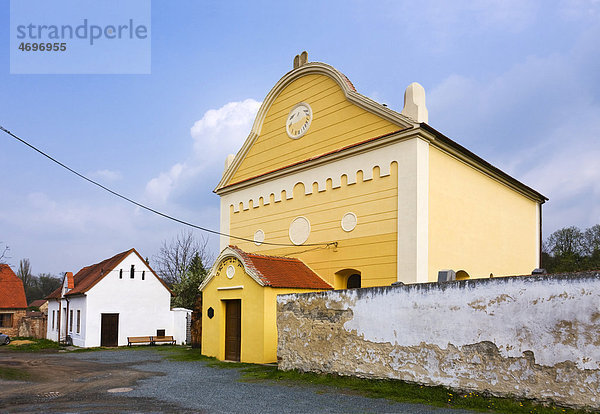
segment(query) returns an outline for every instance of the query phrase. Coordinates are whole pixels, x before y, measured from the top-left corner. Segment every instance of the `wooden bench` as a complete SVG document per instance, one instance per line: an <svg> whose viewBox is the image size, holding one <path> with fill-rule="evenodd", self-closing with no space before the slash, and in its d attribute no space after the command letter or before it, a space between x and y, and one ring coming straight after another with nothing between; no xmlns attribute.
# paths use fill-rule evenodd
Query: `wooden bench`
<svg viewBox="0 0 600 414"><path fill-rule="evenodd" d="M174 336L153 336L152 339L153 344L160 343L169 343L173 345L176 343L173 337Z"/></svg>
<svg viewBox="0 0 600 414"><path fill-rule="evenodd" d="M152 345L153 341L152 336L141 336L139 337L128 337L128 346L130 346L133 344L147 344Z"/></svg>

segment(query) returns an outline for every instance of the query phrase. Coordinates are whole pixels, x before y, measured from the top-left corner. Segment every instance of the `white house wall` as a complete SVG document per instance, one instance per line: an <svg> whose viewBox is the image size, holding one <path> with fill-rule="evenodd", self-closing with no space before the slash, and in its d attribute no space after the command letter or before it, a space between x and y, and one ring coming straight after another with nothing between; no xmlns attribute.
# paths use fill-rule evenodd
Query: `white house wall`
<svg viewBox="0 0 600 414"><path fill-rule="evenodd" d="M54 341L58 341L58 318L59 302L52 300L48 300L48 312L47 329L46 338ZM54 311L55 318L54 327L52 325L52 317Z"/></svg>
<svg viewBox="0 0 600 414"><path fill-rule="evenodd" d="M86 315L86 296L77 296L75 297L69 298L69 310L67 314L69 315L69 322L67 326L67 332L71 337L73 341L73 345L83 347L85 346L85 335L86 329L85 325ZM79 334L77 331L77 310L81 311L80 320L81 324ZM73 313L73 319L72 328L71 330L70 315L71 310ZM63 308L67 301L63 299Z"/></svg>
<svg viewBox="0 0 600 414"><path fill-rule="evenodd" d="M85 347L100 346L101 332L101 313L119 313L118 346L127 345L127 336L143 336L156 335L158 329L164 329L166 335L175 335L173 324L173 316L170 310L170 293L152 273L144 262L133 251L112 271L86 293L87 302ZM133 263L135 267L134 279L130 279L130 268ZM119 269L123 269L123 279L119 278ZM141 277L142 269L146 271L144 281ZM184 338L175 338L180 344Z"/></svg>

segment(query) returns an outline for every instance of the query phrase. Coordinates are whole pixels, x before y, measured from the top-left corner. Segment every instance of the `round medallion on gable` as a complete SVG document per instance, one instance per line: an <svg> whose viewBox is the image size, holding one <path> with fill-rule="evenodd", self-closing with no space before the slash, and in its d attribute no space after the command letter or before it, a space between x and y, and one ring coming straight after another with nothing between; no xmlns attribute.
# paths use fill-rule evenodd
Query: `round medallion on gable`
<svg viewBox="0 0 600 414"><path fill-rule="evenodd" d="M357 224L357 217L354 213L350 212L349 212L345 214L344 215L341 220L341 226L344 231L348 232L353 231Z"/></svg>
<svg viewBox="0 0 600 414"><path fill-rule="evenodd" d="M235 273L235 267L233 265L229 265L226 270L226 274L229 279L232 279Z"/></svg>
<svg viewBox="0 0 600 414"><path fill-rule="evenodd" d="M294 219L290 225L289 230L289 237L291 242L296 245L300 245L306 242L310 234L310 223L308 219L301 216Z"/></svg>
<svg viewBox="0 0 600 414"><path fill-rule="evenodd" d="M265 237L265 235L263 231L259 229L259 230L256 231L254 235L254 242L257 246L261 245L264 241Z"/></svg>
<svg viewBox="0 0 600 414"><path fill-rule="evenodd" d="M286 120L286 131L289 137L293 139L297 139L303 136L308 130L311 124L313 116L312 114L312 110L309 104L304 102L300 102L291 109Z"/></svg>

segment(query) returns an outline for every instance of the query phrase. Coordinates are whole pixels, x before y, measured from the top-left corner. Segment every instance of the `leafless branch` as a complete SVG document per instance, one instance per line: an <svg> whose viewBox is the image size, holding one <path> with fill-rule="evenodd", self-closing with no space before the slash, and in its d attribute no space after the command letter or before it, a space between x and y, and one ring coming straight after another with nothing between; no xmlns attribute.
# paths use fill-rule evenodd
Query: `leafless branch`
<svg viewBox="0 0 600 414"><path fill-rule="evenodd" d="M198 239L191 230L184 230L169 242L165 241L163 242L158 254L154 258L155 268L159 274L167 284L172 285L180 283L182 279L190 269L194 257L198 255L203 264L208 264L212 259L211 255L207 247L208 239L202 236Z"/></svg>

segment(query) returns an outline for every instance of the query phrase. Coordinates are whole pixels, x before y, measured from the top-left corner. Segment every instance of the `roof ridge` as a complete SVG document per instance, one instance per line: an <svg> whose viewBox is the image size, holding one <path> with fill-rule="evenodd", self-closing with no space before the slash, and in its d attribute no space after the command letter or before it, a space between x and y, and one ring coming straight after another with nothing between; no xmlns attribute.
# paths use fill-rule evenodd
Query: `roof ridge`
<svg viewBox="0 0 600 414"><path fill-rule="evenodd" d="M243 253L243 255L250 256L258 257L271 258L279 260L283 260L296 261L301 262L301 260L297 258L283 256L267 255L255 253L250 253L243 250L237 246L235 245L229 245L229 247L236 249Z"/></svg>

